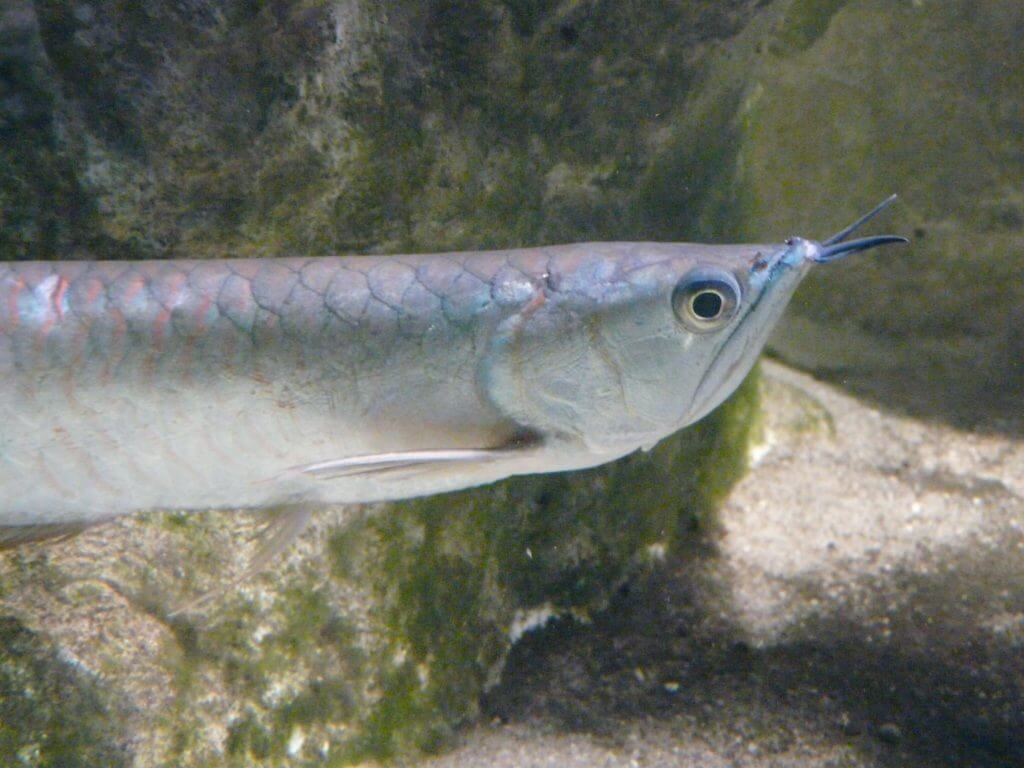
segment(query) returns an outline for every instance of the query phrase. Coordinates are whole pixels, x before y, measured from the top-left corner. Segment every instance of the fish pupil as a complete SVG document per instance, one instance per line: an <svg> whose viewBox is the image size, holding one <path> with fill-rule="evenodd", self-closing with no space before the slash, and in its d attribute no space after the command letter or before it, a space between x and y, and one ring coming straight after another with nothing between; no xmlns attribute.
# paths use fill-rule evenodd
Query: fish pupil
<svg viewBox="0 0 1024 768"><path fill-rule="evenodd" d="M692 310L695 316L704 320L712 320L718 317L722 310L724 302L722 296L715 291L705 290L694 296L691 304Z"/></svg>

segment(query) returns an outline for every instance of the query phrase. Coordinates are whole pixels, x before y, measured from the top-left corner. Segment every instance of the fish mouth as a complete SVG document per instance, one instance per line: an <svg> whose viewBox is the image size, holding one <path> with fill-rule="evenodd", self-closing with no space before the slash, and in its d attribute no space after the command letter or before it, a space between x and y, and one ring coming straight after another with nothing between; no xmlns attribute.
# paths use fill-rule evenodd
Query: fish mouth
<svg viewBox="0 0 1024 768"><path fill-rule="evenodd" d="M800 269L802 278L812 265L821 262L820 255L824 247L818 242L798 237L794 237L787 240L770 253L758 255L752 262L748 270L748 281L752 289L762 289L748 312L753 312L757 305L764 297L767 292L767 284L777 280L785 270Z"/></svg>
<svg viewBox="0 0 1024 768"><path fill-rule="evenodd" d="M694 393L691 406L684 419L684 424L692 423L702 418L724 401L742 382L753 366L776 323L796 288L816 261L815 257L821 248L819 244L799 238L794 238L767 254L758 255L751 263L747 276L748 288L756 297L738 318L707 367Z"/></svg>
<svg viewBox="0 0 1024 768"><path fill-rule="evenodd" d="M847 240L852 233L891 204L896 198L891 196L855 222L826 240L819 242L797 237L791 238L768 254L760 254L751 261L747 274L748 287L755 297L719 347L696 389L685 423L697 421L724 401L739 385L753 366L768 338L799 284L814 265L836 261L850 254L864 251L884 245L909 242L906 238L892 235L873 236Z"/></svg>

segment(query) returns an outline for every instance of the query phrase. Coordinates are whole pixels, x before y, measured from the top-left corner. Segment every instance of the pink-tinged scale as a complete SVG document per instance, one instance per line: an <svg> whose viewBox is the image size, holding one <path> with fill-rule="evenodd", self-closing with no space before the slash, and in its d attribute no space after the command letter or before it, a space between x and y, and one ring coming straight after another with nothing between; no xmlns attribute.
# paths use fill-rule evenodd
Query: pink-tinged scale
<svg viewBox="0 0 1024 768"><path fill-rule="evenodd" d="M505 252L496 251L478 254L472 259L463 259L464 269L485 283L489 283L494 277L507 263L507 256Z"/></svg>
<svg viewBox="0 0 1024 768"><path fill-rule="evenodd" d="M4 326L8 334L13 334L18 328L20 324L20 297L26 286L24 279L19 276L8 275L4 284L0 284L7 299L4 303L6 314Z"/></svg>
<svg viewBox="0 0 1024 768"><path fill-rule="evenodd" d="M220 312L238 327L248 332L252 329L258 307L252 295L248 281L238 275L230 274L224 281L217 296L217 305Z"/></svg>
<svg viewBox="0 0 1024 768"><path fill-rule="evenodd" d="M182 264L183 271L186 276L188 285L187 292L193 296L215 298L224 282L232 273L226 263L211 261L205 262L190 261Z"/></svg>
<svg viewBox="0 0 1024 768"><path fill-rule="evenodd" d="M197 354L197 349L208 336L211 329L220 319L220 312L215 300L215 296L208 292L185 291L175 303L169 321L169 325L175 335L180 338L180 342L175 344L173 356L168 361L168 366L174 366L186 386L194 385L196 368L201 359Z"/></svg>
<svg viewBox="0 0 1024 768"><path fill-rule="evenodd" d="M557 290L561 290L562 283L567 280L571 280L573 275L581 264L585 264L592 255L590 250L580 245L568 246L565 250L558 253L558 258L551 261L551 270L548 279Z"/></svg>
<svg viewBox="0 0 1024 768"><path fill-rule="evenodd" d="M341 260L335 256L321 259L312 259L305 263L300 270L300 276L302 283L322 296L326 294L331 282L337 273Z"/></svg>
<svg viewBox="0 0 1024 768"><path fill-rule="evenodd" d="M51 332L63 319L66 309L67 280L58 274L51 274L38 282L32 290L32 299L27 308L26 321L35 325L34 342L37 354L45 354Z"/></svg>
<svg viewBox="0 0 1024 768"><path fill-rule="evenodd" d="M446 292L442 304L446 317L454 322L466 322L471 320L485 307L491 302L490 285L486 283L467 271L462 271Z"/></svg>
<svg viewBox="0 0 1024 768"><path fill-rule="evenodd" d="M448 255L441 255L436 258L418 260L416 268L417 280L433 293L442 297L448 292L464 270L461 264Z"/></svg>
<svg viewBox="0 0 1024 768"><path fill-rule="evenodd" d="M251 288L254 299L259 306L274 313L280 314L289 296L299 283L299 278L297 273L283 263L266 260L260 270L251 280Z"/></svg>
<svg viewBox="0 0 1024 768"><path fill-rule="evenodd" d="M153 265L144 272L146 276L150 292L155 300L167 308L172 310L184 301L188 286L188 276L182 269L173 263L163 262L149 262Z"/></svg>
<svg viewBox="0 0 1024 768"><path fill-rule="evenodd" d="M63 275L59 275L50 290L50 295L53 311L56 317L57 322L63 321L64 317L68 310L67 293L69 285L69 280Z"/></svg>
<svg viewBox="0 0 1024 768"><path fill-rule="evenodd" d="M140 307L150 298L146 290L146 278L136 267L124 271L108 284L107 293L111 301L126 309L131 309L137 300Z"/></svg>
<svg viewBox="0 0 1024 768"><path fill-rule="evenodd" d="M230 267L230 271L249 281L256 279L265 268L268 263L274 263L274 261L265 259L239 259L237 260L231 260L220 265L226 270ZM281 262L288 262L293 261L290 259L282 259Z"/></svg>
<svg viewBox="0 0 1024 768"><path fill-rule="evenodd" d="M399 261L386 260L377 262L367 273L367 282L373 297L385 304L397 308L402 307L402 298L408 288L416 279L414 268Z"/></svg>
<svg viewBox="0 0 1024 768"><path fill-rule="evenodd" d="M101 314L106 303L105 284L99 277L92 275L86 275L71 282L67 297L68 305L72 313L79 318L84 318Z"/></svg>
<svg viewBox="0 0 1024 768"><path fill-rule="evenodd" d="M60 262L60 266L59 271L69 282L74 283L80 279L93 269L94 262L85 260Z"/></svg>
<svg viewBox="0 0 1024 768"><path fill-rule="evenodd" d="M508 257L509 265L520 271L527 277L531 277L541 280L547 280L547 271L550 259L549 253L544 249L529 249L510 253Z"/></svg>
<svg viewBox="0 0 1024 768"><path fill-rule="evenodd" d="M358 326L363 319L370 296L366 275L343 267L330 283L324 296L324 302L330 311L353 326Z"/></svg>
<svg viewBox="0 0 1024 768"><path fill-rule="evenodd" d="M19 276L26 286L30 289L35 289L37 285L48 278L54 277L55 272L51 263L45 262L28 262L19 266Z"/></svg>

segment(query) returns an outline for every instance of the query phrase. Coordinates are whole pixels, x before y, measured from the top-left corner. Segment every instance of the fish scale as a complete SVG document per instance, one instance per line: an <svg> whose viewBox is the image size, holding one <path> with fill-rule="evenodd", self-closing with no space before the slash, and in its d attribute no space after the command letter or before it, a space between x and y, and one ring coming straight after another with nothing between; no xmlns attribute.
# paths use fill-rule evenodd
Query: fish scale
<svg viewBox="0 0 1024 768"><path fill-rule="evenodd" d="M386 449L500 442L516 429L480 396L471 377L477 340L517 303L491 295L522 297L523 280L540 284L549 259L544 249L521 256L538 271L533 277L514 267L495 283L484 280L508 265L508 253L431 256L195 261L13 263L0 265L0 347L11 351L3 361L0 411L6 456L18 456L23 465L0 464L0 520L7 524L101 518L143 509L267 506L297 494L294 487L263 482L288 467L324 457ZM445 344L444 362L421 361L427 343ZM414 409L402 401L413 392L422 400ZM395 422L416 418L416 429ZM23 414L33 414L31 423L18 422Z"/></svg>

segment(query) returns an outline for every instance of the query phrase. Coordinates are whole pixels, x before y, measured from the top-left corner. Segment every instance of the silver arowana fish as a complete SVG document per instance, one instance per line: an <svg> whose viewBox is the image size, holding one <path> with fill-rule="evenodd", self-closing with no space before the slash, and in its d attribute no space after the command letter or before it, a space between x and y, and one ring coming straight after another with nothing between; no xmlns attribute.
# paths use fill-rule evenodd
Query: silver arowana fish
<svg viewBox="0 0 1024 768"><path fill-rule="evenodd" d="M0 540L8 544L64 534L111 517L142 511L297 507L397 499L470 487L518 474L572 470L597 465L653 444L715 409L746 377L795 288L812 265L902 239L888 235L847 241L853 232L890 201L823 243L794 238L781 245L593 243L516 250L412 255L227 260L0 262Z"/></svg>

